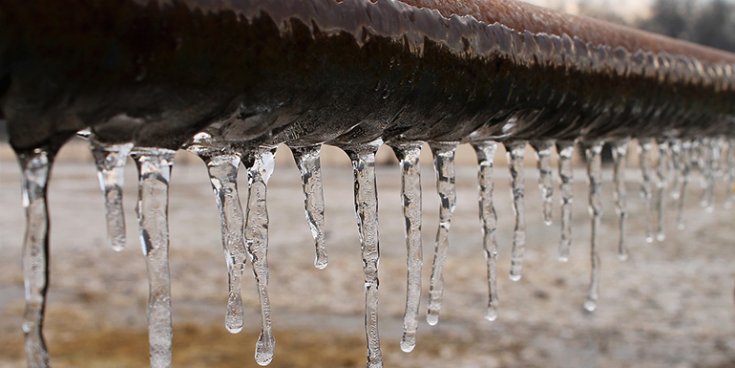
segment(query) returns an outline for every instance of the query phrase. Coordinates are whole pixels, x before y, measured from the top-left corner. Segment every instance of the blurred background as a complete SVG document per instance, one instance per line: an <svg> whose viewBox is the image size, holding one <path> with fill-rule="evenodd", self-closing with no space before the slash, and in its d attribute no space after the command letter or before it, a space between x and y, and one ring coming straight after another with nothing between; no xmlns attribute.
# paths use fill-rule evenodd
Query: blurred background
<svg viewBox="0 0 735 368"><path fill-rule="evenodd" d="M438 204L429 150L424 147L422 159L424 270L424 288L417 348L409 355L399 350L405 294L405 255L399 169L390 149L381 148L377 169L381 226L381 280L380 329L386 367L735 367L735 319L733 301L735 212L720 205L729 188L718 182L716 210L709 214L698 205L702 189L695 174L685 197L684 230L676 230L674 204L667 198L667 240L650 244L644 242L645 206L638 194L641 180L636 145L631 145L626 174L630 213L627 237L632 257L625 263L617 259L618 226L611 191L611 167L604 165L603 198L605 210L599 242L602 261L600 302L596 314L584 313L582 307L589 278L589 222L586 177L582 160L575 157L573 239L572 258L567 264L556 261L560 234L558 186L555 190L554 225L544 226L534 153L529 149L526 154L526 209L528 241L523 279L515 284L507 278L513 218L505 151L498 149L495 198L498 216L500 310L498 321L485 322L486 280L477 203L476 159L470 147L462 145L457 156L458 204L451 229L449 258L445 273L445 297L439 325L431 327L424 322L434 237L438 223ZM133 162L126 168L125 200L128 239L126 250L116 254L106 243L103 200L86 142L75 140L63 147L55 166L49 194L51 217L51 282L45 330L54 367L142 367L148 364L145 308L147 297L145 265L138 241L135 216L136 180ZM346 155L334 147L324 146L322 158L330 265L323 271L312 267L314 248L304 216L300 179L289 150L283 145L278 150L276 171L269 185L270 239L270 292L277 345L272 367L363 367L365 363L362 266L353 211L351 169ZM228 334L223 325L226 296L226 274L215 205L204 165L187 152L179 152L173 172L170 196L171 265L174 314L174 364L179 367L256 367L253 357L260 322L256 288L249 271L243 281L243 294L246 305L246 327L239 335ZM735 51L735 1L538 0L533 3L580 14L584 14L728 50ZM0 367L24 367L21 325L23 306L23 291L20 258L24 224L18 167L7 143L0 143L0 354ZM246 202L245 179L241 170L241 200Z"/></svg>

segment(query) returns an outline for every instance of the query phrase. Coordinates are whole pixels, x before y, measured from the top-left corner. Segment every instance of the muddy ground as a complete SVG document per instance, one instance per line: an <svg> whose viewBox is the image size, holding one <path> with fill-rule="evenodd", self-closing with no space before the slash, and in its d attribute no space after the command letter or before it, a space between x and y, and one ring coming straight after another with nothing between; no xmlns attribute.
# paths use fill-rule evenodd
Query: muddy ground
<svg viewBox="0 0 735 368"><path fill-rule="evenodd" d="M386 367L735 367L735 309L733 302L735 243L735 210L718 209L709 215L697 205L701 189L693 184L687 194L686 231L675 230L673 211L667 211L668 238L662 243L644 243L644 205L637 196L639 173L635 168L628 171L631 210L628 237L632 257L626 262L617 261L617 220L613 209L609 168L605 170L604 213L600 241L602 268L600 307L593 316L582 311L589 270L589 220L583 167L575 171L574 244L570 263L556 261L559 232L557 202L553 227L543 226L535 169L527 170L528 247L523 280L514 284L507 277L513 216L506 167L498 167L496 187L501 252L499 261L500 315L495 323L483 320L486 297L485 270L477 212L477 186L474 165L458 166L458 204L452 228L444 303L439 325L431 328L423 321L438 208L430 162L424 159L424 297L417 349L407 355L399 350L405 289L405 251L399 192L400 176L396 166L382 166L377 169L381 218L380 325ZM134 166L128 164L125 191L128 228L127 249L117 254L106 245L103 206L92 163L71 147L62 153L54 170L50 193L52 262L46 333L54 367L141 367L147 365L145 264L137 240L134 211L136 190ZM330 266L321 272L313 267L313 246L303 214L301 188L296 168L288 159L279 161L269 188L271 243L269 252L272 313L277 345L272 367L365 367L361 258L353 213L351 171L339 154L324 167ZM256 367L253 357L259 322L256 288L250 274L243 280L247 325L242 334L230 335L223 327L226 278L215 205L204 167L193 159L174 167L170 209L172 287L174 311L174 362L177 367ZM7 159L7 146L0 164L0 345L0 367L24 367L21 329L23 294L19 257L24 224L16 162ZM717 197L720 205L726 189L720 184Z"/></svg>

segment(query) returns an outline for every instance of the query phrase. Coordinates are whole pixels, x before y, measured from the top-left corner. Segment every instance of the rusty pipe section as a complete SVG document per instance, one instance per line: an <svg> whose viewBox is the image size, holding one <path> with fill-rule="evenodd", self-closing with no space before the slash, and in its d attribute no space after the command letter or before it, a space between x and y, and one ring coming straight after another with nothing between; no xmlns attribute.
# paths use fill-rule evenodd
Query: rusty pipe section
<svg viewBox="0 0 735 368"><path fill-rule="evenodd" d="M519 2L507 0L439 1L343 0L245 0L121 1L113 2L4 0L0 12L0 101L12 144L17 151L58 145L80 129L91 126L98 139L110 142L134 142L137 146L177 148L202 129L215 123L225 141L244 145L337 143L341 145L368 142L380 137L387 141L432 141L542 139L570 140L661 137L670 138L735 134L735 55L585 18L565 15Z"/></svg>

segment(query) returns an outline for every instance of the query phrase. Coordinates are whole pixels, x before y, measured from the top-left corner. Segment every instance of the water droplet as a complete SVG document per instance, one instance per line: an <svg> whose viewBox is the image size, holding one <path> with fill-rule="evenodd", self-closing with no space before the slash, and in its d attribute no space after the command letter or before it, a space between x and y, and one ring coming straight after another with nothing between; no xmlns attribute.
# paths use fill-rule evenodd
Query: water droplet
<svg viewBox="0 0 735 368"><path fill-rule="evenodd" d="M105 198L107 233L108 240L114 250L119 251L123 250L126 242L126 231L123 201L124 167L128 156L133 146L133 143L113 144L106 144L98 141L91 133L89 136L92 154L96 165L99 183Z"/></svg>
<svg viewBox="0 0 735 368"><path fill-rule="evenodd" d="M561 239L559 249L559 260L563 262L568 261L569 257L572 239L572 228L573 182L573 177L572 158L574 150L574 143L567 141L557 142L557 151L559 158L558 169L561 182L560 186L561 196Z"/></svg>
<svg viewBox="0 0 735 368"><path fill-rule="evenodd" d="M422 204L421 181L419 159L421 148L420 142L397 144L393 146L396 155L400 161L401 173L401 195L405 224L407 256L407 289L403 333L400 344L401 350L405 352L410 352L414 349L416 342L416 333L418 325L418 314L421 296L421 275L423 263L423 258L421 234L421 218Z"/></svg>
<svg viewBox="0 0 735 368"><path fill-rule="evenodd" d="M382 367L383 362L378 325L378 290L379 286L378 267L380 255L379 246L378 219L378 206L375 173L375 154L382 141L379 139L368 144L360 146L345 148L352 162L354 181L354 197L356 217L359 231L363 264L365 295L365 322L368 356L367 367Z"/></svg>
<svg viewBox="0 0 735 368"><path fill-rule="evenodd" d="M175 151L166 149L137 147L132 150L131 155L136 162L139 174L137 211L141 244L146 259L149 288L148 311L147 309L149 336L150 362L151 367L160 368L171 366L172 344L172 322L169 265L168 261L169 245L168 220L168 192L171 172Z"/></svg>
<svg viewBox="0 0 735 368"><path fill-rule="evenodd" d="M482 225L483 241L483 246L486 263L488 290L488 300L485 318L490 321L494 321L498 316L497 309L499 301L497 286L496 264L498 255L498 247L496 235L497 227L497 215L493 200L494 185L493 180L494 159L497 147L497 143L489 141L472 144L477 155L479 167L478 175L480 199L479 200L479 214Z"/></svg>
<svg viewBox="0 0 735 368"><path fill-rule="evenodd" d="M291 147L296 162L301 174L302 186L305 197L304 203L305 207L305 215L311 231L315 244L316 256L314 262L314 266L318 269L323 269L327 267L328 263L328 255L325 241L324 226L325 218L324 213L325 209L323 189L321 176L320 155L320 145L302 147Z"/></svg>
<svg viewBox="0 0 735 368"><path fill-rule="evenodd" d="M446 261L449 242L449 231L453 214L456 206L455 170L454 161L457 142L445 143L432 143L430 145L434 158L434 166L437 182L437 191L440 199L439 218L439 225L437 231L429 290L429 303L427 317L427 323L434 326L438 323L443 291L443 269Z"/></svg>
<svg viewBox="0 0 735 368"><path fill-rule="evenodd" d="M25 210L26 226L22 251L22 261L25 295L25 308L22 327L25 337L25 351L29 367L49 367L49 357L43 333L43 325L45 314L46 297L48 289L49 243L49 220L46 193L54 156L48 149L37 149L30 152L17 153L22 175L21 189L23 206Z"/></svg>

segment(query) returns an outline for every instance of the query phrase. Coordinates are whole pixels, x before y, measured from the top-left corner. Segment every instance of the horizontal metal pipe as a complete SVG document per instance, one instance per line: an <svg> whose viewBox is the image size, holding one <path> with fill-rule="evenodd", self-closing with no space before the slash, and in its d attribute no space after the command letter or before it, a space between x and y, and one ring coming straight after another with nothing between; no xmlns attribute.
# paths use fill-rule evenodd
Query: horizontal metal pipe
<svg viewBox="0 0 735 368"><path fill-rule="evenodd" d="M426 140L601 139L625 137L681 137L735 134L735 55L582 17L565 15L514 1L345 0L245 0L233 1L191 0L171 2L120 1L116 2L48 1L25 2L6 0L0 8L0 100L13 148L20 151L60 143L78 130L91 126L99 138L110 142L133 141L136 145L178 148L203 127L217 123L226 141L246 145L279 143L306 144L325 142L354 145L381 137L387 141Z"/></svg>

